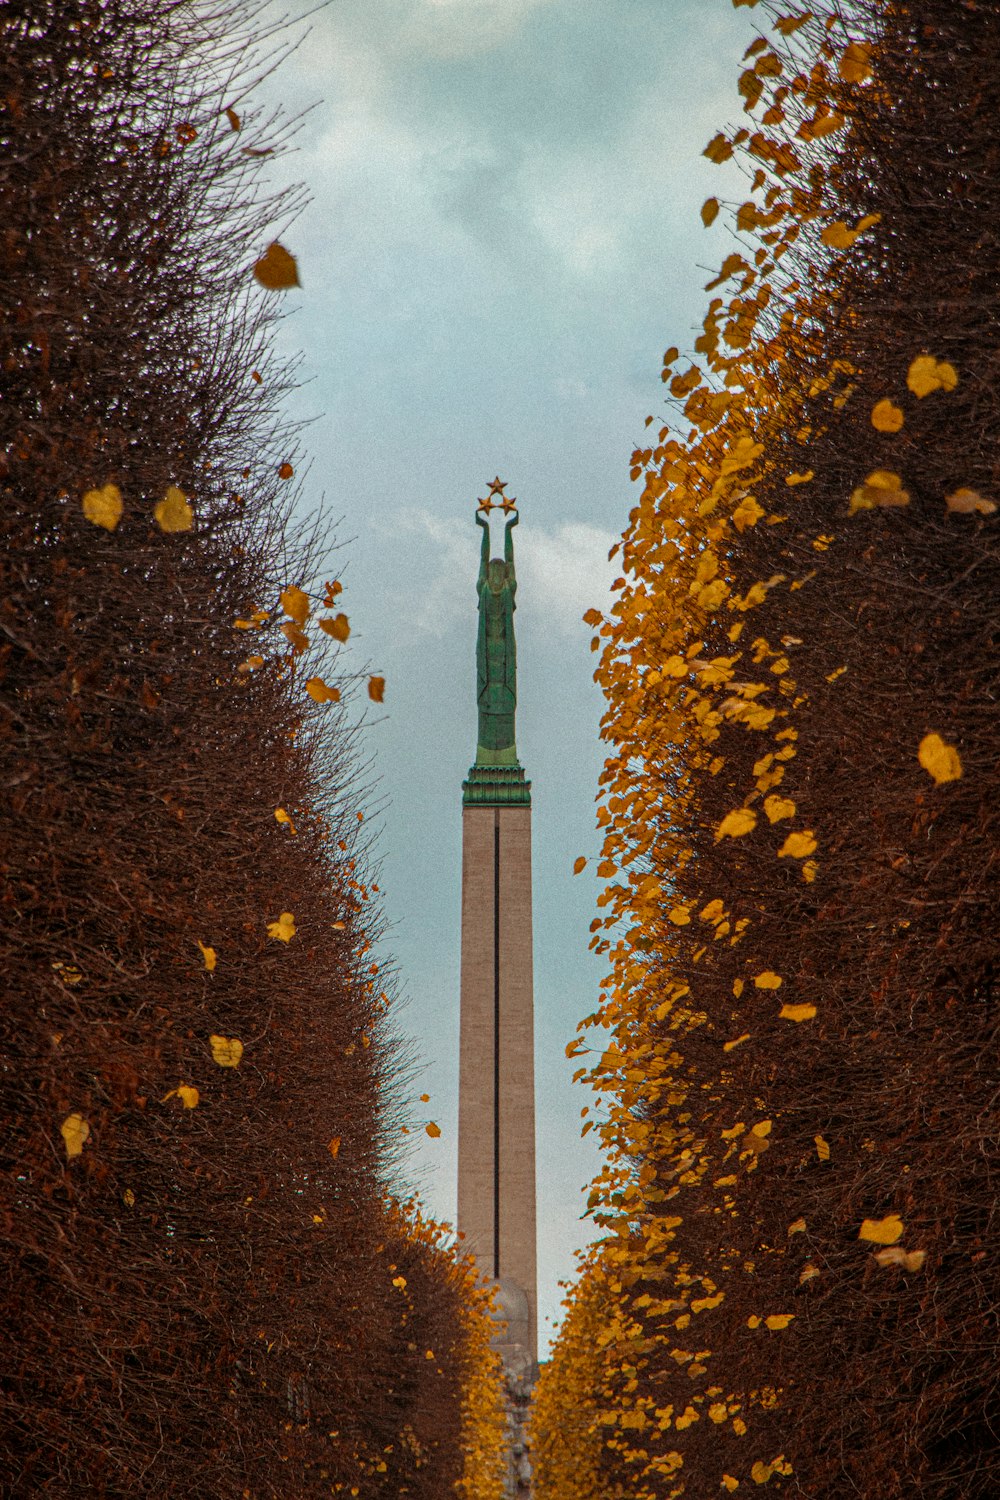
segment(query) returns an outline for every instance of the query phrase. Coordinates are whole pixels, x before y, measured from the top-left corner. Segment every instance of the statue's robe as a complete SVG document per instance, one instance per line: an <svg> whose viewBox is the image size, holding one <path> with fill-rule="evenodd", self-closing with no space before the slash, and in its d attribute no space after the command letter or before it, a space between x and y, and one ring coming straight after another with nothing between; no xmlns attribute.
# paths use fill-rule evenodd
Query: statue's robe
<svg viewBox="0 0 1000 1500"><path fill-rule="evenodd" d="M479 712L479 745L485 750L497 752L513 748L515 743L516 677L516 652L513 617L515 606L516 581L513 561L503 563L505 576L502 588L496 593L489 587L487 569L482 569L478 585L479 601L479 617L477 643L477 693Z"/></svg>

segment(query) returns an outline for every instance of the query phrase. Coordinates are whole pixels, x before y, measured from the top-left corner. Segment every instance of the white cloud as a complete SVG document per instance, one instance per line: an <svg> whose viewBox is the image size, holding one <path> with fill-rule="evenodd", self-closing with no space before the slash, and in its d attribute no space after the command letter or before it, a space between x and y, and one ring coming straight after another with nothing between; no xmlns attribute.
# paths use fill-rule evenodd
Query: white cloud
<svg viewBox="0 0 1000 1500"><path fill-rule="evenodd" d="M610 603L610 586L614 572L613 564L608 561L608 551L617 539L609 532L585 522L568 522L549 531L525 522L519 529L518 575L519 601L537 623L564 636L577 635L587 629L582 623L582 614L592 606L604 611Z"/></svg>

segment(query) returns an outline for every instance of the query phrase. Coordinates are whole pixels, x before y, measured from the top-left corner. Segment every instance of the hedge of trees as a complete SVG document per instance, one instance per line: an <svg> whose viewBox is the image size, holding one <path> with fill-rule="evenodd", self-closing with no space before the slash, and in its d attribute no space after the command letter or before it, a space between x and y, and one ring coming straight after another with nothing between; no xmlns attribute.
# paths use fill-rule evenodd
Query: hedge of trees
<svg viewBox="0 0 1000 1500"><path fill-rule="evenodd" d="M387 1019L395 977L373 957L381 925L355 740L340 699L366 689L337 656L351 628L336 579L321 582L329 547L322 529L293 522L297 437L280 412L294 374L271 354L270 332L296 265L279 240L301 195L268 196L259 174L292 127L256 117L244 100L269 61L261 17L237 3L213 7L162 0L24 0L0 16L0 269L3 450L0 513L0 753L3 769L0 1061L2 1283L0 1489L13 1495L270 1497L274 1494L498 1497L504 1417L483 1303L443 1233L390 1195L401 1118L400 1063Z"/></svg>
<svg viewBox="0 0 1000 1500"><path fill-rule="evenodd" d="M746 122L713 137L706 155L743 161L750 185L743 203L706 202L704 220L729 212L738 245L724 260L692 362L668 349L662 373L676 414L632 458L641 493L624 533L616 604L595 626L609 753L602 789L605 879L592 944L610 963L599 1009L583 1025L605 1029L606 1045L583 1060L607 1157L590 1202L606 1234L577 1289L535 1417L540 1500L599 1494L646 1500L770 1489L835 1500L985 1500L1000 1490L998 1323L997 910L1000 792L997 752L1000 453L1000 71L1000 8L977 0L822 0L809 9L760 5L765 24L738 78ZM581 1488L555 1437L567 1381L583 1392L575 1422L595 1466Z"/></svg>

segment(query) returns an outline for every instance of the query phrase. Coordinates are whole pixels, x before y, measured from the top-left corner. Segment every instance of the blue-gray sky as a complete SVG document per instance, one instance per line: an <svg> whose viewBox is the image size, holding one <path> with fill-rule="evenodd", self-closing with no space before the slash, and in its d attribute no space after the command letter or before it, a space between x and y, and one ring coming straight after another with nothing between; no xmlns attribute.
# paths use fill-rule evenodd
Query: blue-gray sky
<svg viewBox="0 0 1000 1500"><path fill-rule="evenodd" d="M707 299L702 285L730 247L722 219L706 233L697 213L707 195L744 197L737 169L712 167L700 154L711 135L739 114L735 80L754 17L727 0L336 0L311 19L308 39L258 96L294 111L314 102L293 154L275 166L274 181L304 180L313 202L283 238L298 259L303 290L288 294L281 346L302 352L304 385L290 413L319 419L305 435L312 462L303 498L337 518L354 664L369 662L388 679L384 712L365 733L384 803L379 843L392 950L407 998L398 1024L413 1040L441 1139L413 1136L412 1168L428 1208L442 1218L455 1216L461 782L475 750L476 499L498 473L523 505L518 544L519 752L533 784L540 1307L545 1335L559 1315L558 1280L572 1272L574 1250L590 1237L581 1191L598 1164L593 1142L578 1135L587 1094L572 1084L564 1047L594 1002L602 973L586 950L597 888L590 872L573 879L574 856L597 852L593 807L603 754L597 730L601 707L582 611L606 603L613 570L606 557L635 501L627 471L647 415L664 413L659 362L667 344L691 345Z"/></svg>

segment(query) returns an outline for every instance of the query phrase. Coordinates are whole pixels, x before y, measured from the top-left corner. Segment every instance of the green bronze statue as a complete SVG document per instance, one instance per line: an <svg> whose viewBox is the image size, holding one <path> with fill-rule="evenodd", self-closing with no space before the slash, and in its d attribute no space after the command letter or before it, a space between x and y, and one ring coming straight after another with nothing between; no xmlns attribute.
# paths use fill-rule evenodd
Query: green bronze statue
<svg viewBox="0 0 1000 1500"><path fill-rule="evenodd" d="M478 742L476 760L477 766L514 766L518 765L515 739L516 683L516 651L513 615L515 607L516 583L512 531L519 518L516 509L505 525L503 560L490 557L489 520L477 511L476 521L483 531L480 567L478 580L479 614L477 647ZM513 503L505 499L503 509L512 511Z"/></svg>

